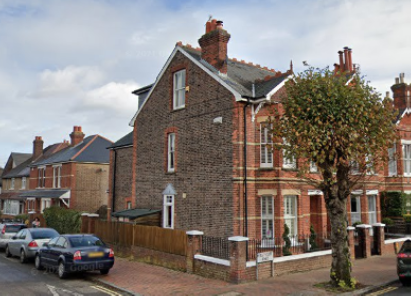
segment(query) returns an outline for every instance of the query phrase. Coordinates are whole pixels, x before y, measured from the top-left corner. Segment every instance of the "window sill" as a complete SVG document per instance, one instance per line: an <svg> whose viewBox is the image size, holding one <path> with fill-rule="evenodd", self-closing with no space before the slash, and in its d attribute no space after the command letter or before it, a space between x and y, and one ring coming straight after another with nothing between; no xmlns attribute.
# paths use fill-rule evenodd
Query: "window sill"
<svg viewBox="0 0 411 296"><path fill-rule="evenodd" d="M282 166L282 170L287 171L298 171L298 169L297 168L283 167Z"/></svg>
<svg viewBox="0 0 411 296"><path fill-rule="evenodd" d="M174 108L170 111L175 112L180 111L185 109L185 106L181 106L183 107Z"/></svg>
<svg viewBox="0 0 411 296"><path fill-rule="evenodd" d="M168 171L164 174L168 175L172 175L176 174L176 171Z"/></svg>
<svg viewBox="0 0 411 296"><path fill-rule="evenodd" d="M273 171L274 169L274 167L259 167L259 170L262 171Z"/></svg>

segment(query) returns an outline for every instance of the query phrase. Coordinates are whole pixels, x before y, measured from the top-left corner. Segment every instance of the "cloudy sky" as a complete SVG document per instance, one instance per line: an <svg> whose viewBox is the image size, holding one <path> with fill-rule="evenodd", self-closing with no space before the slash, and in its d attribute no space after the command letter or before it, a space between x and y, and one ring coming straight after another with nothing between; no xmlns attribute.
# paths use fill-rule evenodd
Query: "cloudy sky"
<svg viewBox="0 0 411 296"><path fill-rule="evenodd" d="M204 26L210 15L224 22L224 28L232 35L227 49L229 57L241 59L282 71L287 70L292 59L296 72L304 71L302 60L316 67L331 66L338 61L337 51L346 46L353 48L353 62L360 65L361 71L378 91L383 94L389 90L399 73L404 72L406 82L411 83L411 39L409 34L411 27L411 1L405 0L266 0L241 0L229 1L207 0L147 0L0 0L0 166L4 166L11 152L32 153L32 142L35 136L42 136L46 146L67 139L74 125L80 125L86 135L99 134L114 142L130 131L129 123L137 108L137 97L130 92L153 82L178 40L198 47L198 40L205 31Z"/></svg>

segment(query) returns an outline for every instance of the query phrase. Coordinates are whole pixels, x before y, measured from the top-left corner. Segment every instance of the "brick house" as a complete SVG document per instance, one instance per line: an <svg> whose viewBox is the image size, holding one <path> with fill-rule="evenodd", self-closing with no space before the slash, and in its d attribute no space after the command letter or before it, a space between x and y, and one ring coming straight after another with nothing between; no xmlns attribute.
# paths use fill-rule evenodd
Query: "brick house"
<svg viewBox="0 0 411 296"><path fill-rule="evenodd" d="M86 137L80 126L75 126L72 133L70 134L71 142L67 143L67 147L48 157L43 158L30 164L29 190L19 195L20 197L24 197L26 201L26 211L32 213L42 213L45 208L55 205L88 212L95 212L107 204L108 179L109 161L109 153L106 148L113 144L112 142L99 135L93 135Z"/></svg>
<svg viewBox="0 0 411 296"><path fill-rule="evenodd" d="M200 49L178 42L154 83L135 92L143 101L130 124L133 128L133 156L131 194L131 208L136 209L162 210L161 227L204 231L205 235L226 237L239 235L254 238L268 239L282 236L285 222L289 227L292 235L309 234L311 224L318 233L328 232L328 218L322 193L297 177L296 168L307 160L286 158L281 151L269 149L270 137L268 133L267 119L272 113L272 107L281 108L281 98L285 93L284 83L293 76L292 62L288 70L281 72L233 58L228 58L227 46L231 36L223 27L222 22L213 20L206 23L206 33L199 39ZM379 195L385 188L384 171L377 171L365 177L352 192L347 205L350 225L356 222L373 223L381 220ZM341 69L348 72L355 72L350 49L345 47L339 54L339 64L335 64L336 70ZM320 178L313 165L309 174L314 178Z"/></svg>
<svg viewBox="0 0 411 296"><path fill-rule="evenodd" d="M3 212L3 217L8 218L12 218L20 214L24 214L26 212L25 202L25 198L19 195L29 190L29 186L28 182L30 174L29 168L30 164L48 157L62 149L67 147L68 143L59 143L51 145L43 149L43 141L42 137L36 136L33 142L33 154L25 153L11 153L8 160L4 171L2 175L2 179L4 184L4 189L0 196L0 208Z"/></svg>

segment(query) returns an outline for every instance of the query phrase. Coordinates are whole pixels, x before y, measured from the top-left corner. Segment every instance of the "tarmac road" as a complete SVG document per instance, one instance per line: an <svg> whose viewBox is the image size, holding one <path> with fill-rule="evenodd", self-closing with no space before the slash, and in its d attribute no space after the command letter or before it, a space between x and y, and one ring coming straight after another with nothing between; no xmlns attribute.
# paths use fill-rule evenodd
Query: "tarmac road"
<svg viewBox="0 0 411 296"><path fill-rule="evenodd" d="M62 280L53 272L43 271L39 271L35 269L33 262L25 264L21 264L17 258L6 258L3 251L0 255L0 296L14 296L18 295L33 296L42 296L46 295L59 296L77 296L90 295L97 296L108 295L115 296L124 295L124 293L117 292L110 288L86 280L85 274L72 274L66 279Z"/></svg>

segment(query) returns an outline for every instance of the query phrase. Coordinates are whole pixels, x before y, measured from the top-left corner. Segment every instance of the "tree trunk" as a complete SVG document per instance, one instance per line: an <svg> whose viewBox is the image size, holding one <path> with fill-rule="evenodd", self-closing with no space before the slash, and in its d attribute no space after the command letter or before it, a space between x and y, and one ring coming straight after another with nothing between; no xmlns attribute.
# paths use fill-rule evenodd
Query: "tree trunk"
<svg viewBox="0 0 411 296"><path fill-rule="evenodd" d="M343 282L347 287L351 286L351 269L350 254L348 245L347 222L346 199L334 198L330 198L328 201L327 206L330 217L331 229L332 262L330 276L332 284L335 286L341 285Z"/></svg>
<svg viewBox="0 0 411 296"><path fill-rule="evenodd" d="M347 287L351 287L351 273L350 250L348 246L348 237L347 228L348 224L347 213L347 198L350 192L349 171L349 167L346 165L339 165L337 168L337 173L335 174L331 171L330 166L326 166L323 172L324 183L323 184L323 189L326 205L330 220L331 228L332 265L331 266L330 276L332 285L335 286L343 285Z"/></svg>

